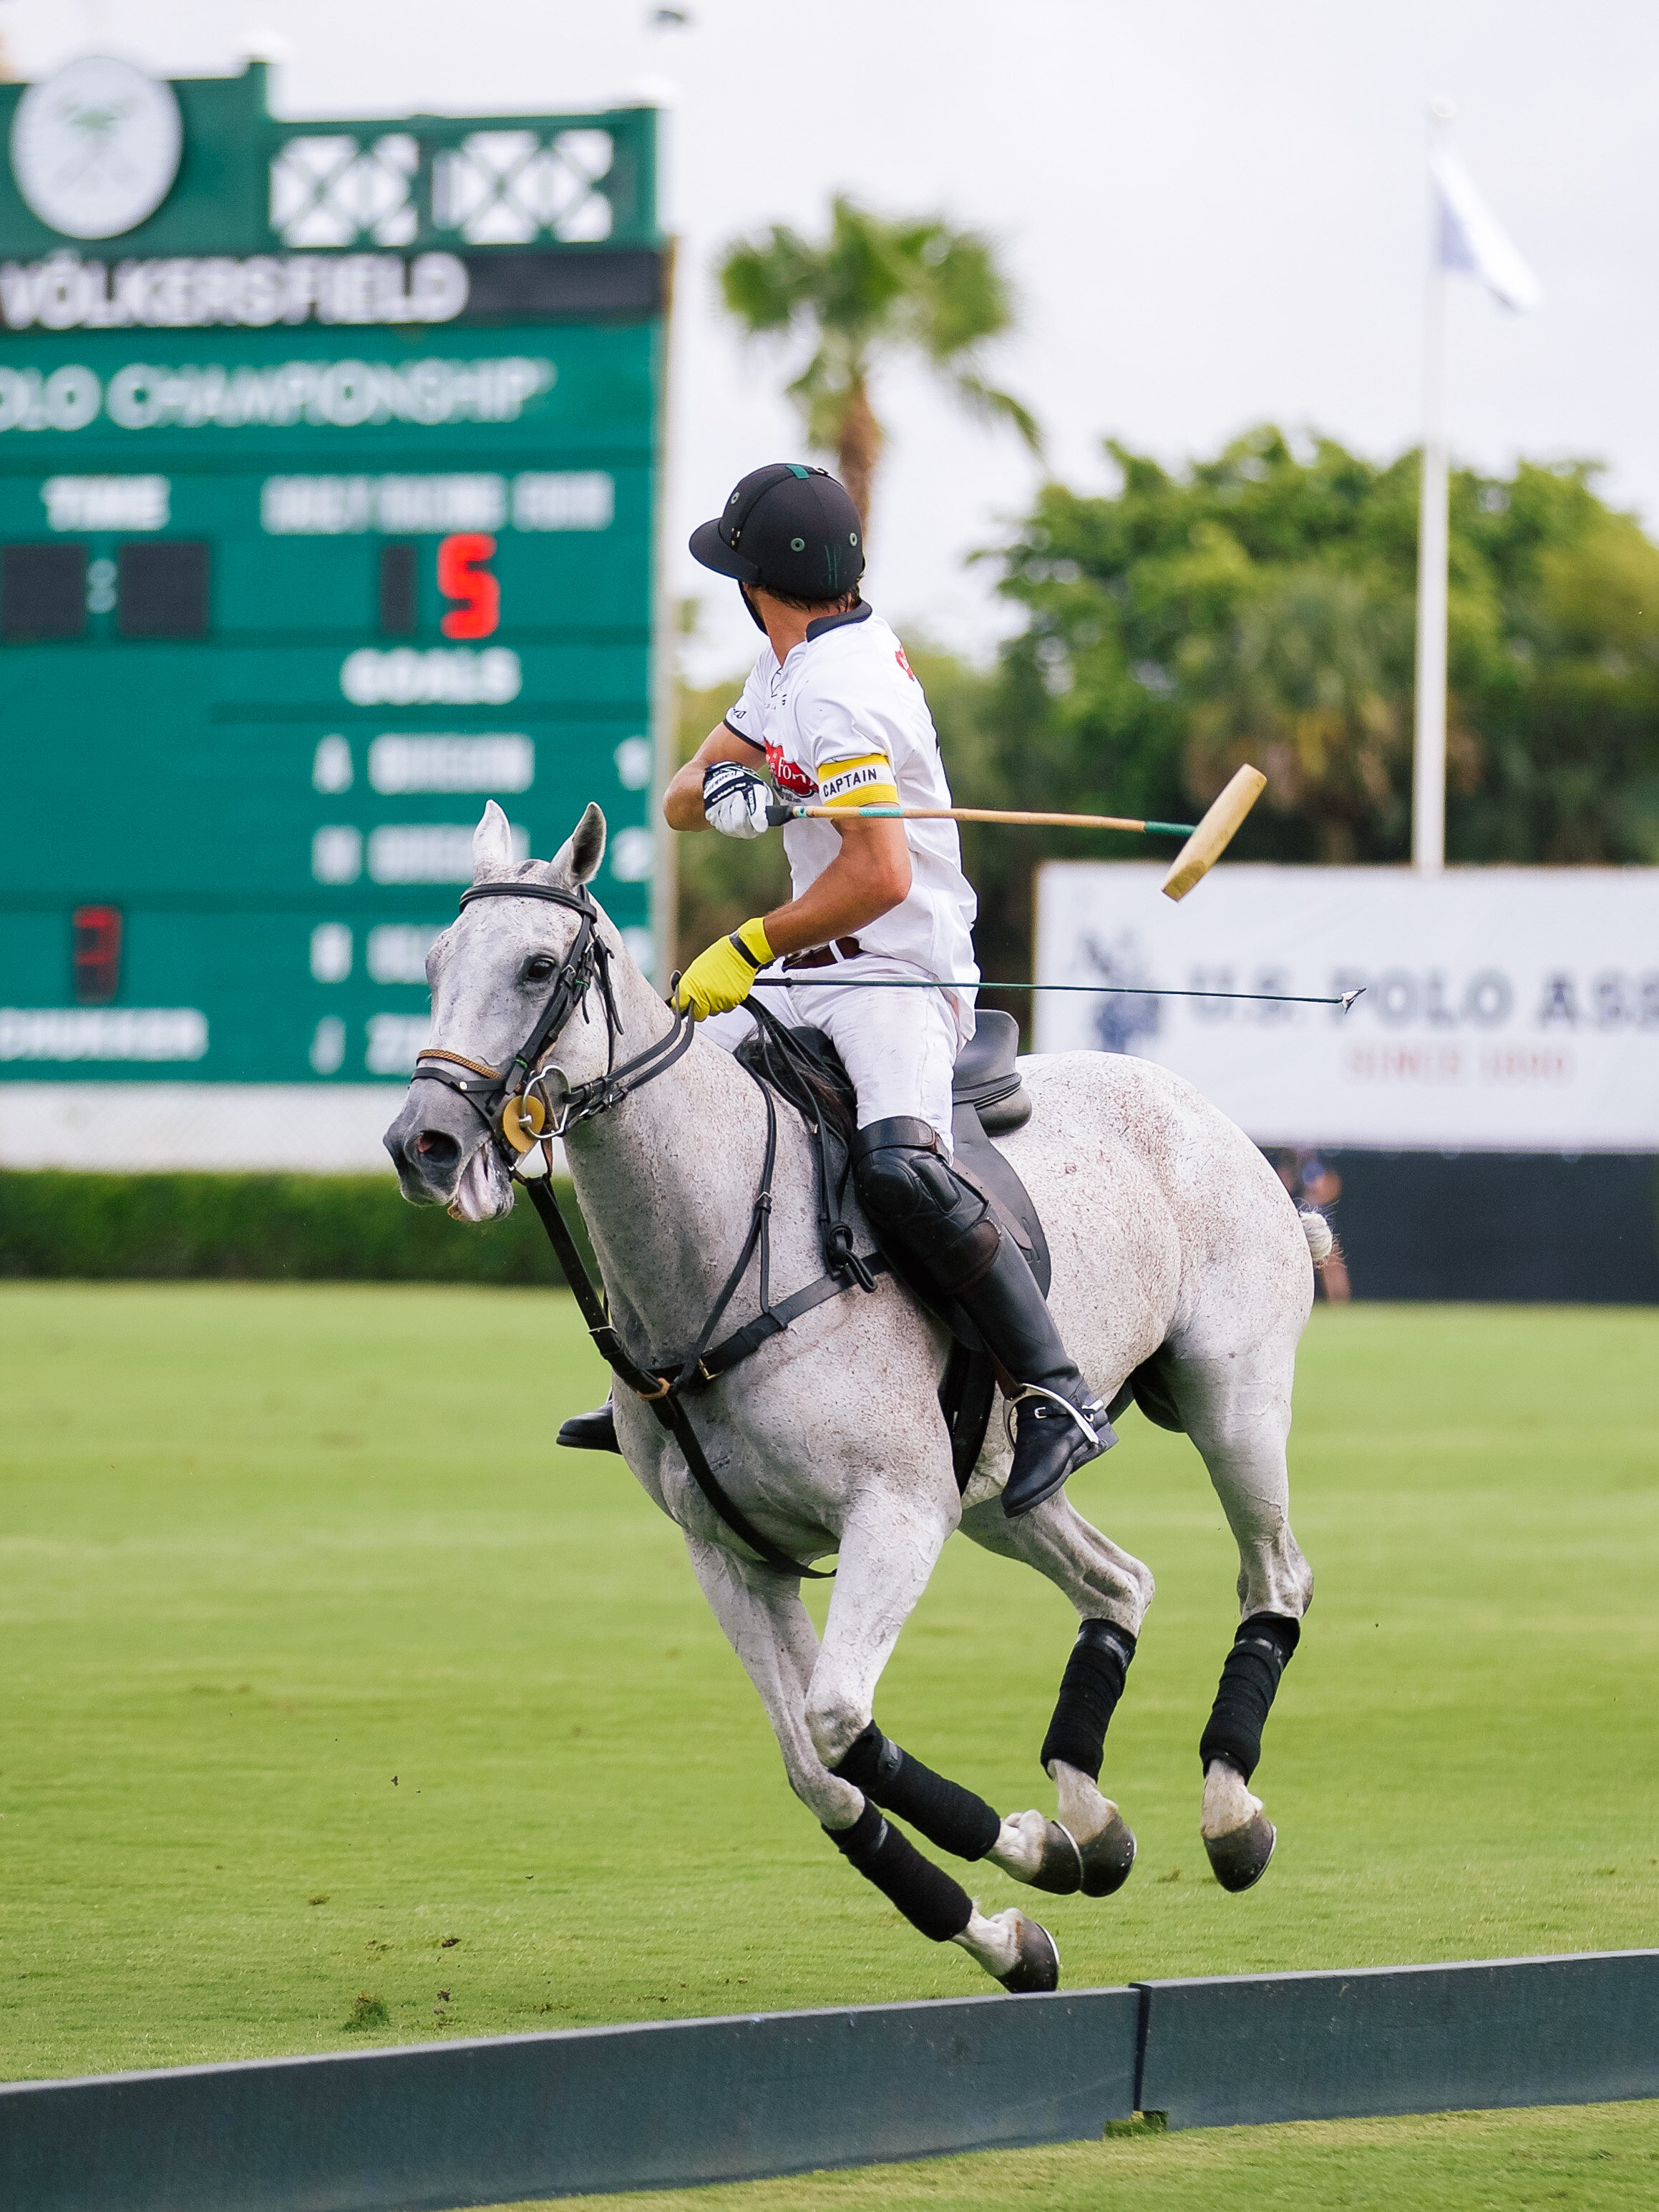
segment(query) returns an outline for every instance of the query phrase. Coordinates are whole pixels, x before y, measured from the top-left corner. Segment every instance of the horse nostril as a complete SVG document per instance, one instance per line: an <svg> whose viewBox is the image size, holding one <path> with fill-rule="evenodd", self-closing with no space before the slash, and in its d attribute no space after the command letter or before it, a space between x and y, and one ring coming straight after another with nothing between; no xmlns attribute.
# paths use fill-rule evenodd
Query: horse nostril
<svg viewBox="0 0 1659 2212"><path fill-rule="evenodd" d="M416 1139L413 1149L425 1162L441 1169L454 1165L459 1160L461 1147L453 1137L441 1130L425 1129Z"/></svg>

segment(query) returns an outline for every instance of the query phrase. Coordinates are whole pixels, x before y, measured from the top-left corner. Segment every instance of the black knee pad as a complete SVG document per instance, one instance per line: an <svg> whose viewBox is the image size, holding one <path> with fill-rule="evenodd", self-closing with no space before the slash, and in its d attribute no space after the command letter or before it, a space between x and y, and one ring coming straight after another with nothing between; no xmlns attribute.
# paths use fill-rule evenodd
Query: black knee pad
<svg viewBox="0 0 1659 2212"><path fill-rule="evenodd" d="M1299 1642L1301 1622L1285 1616L1265 1613L1250 1615L1237 1630L1235 1644L1224 1665L1217 1696L1199 1747L1202 1771L1218 1758L1228 1761L1248 1784L1261 1759L1261 1734L1283 1673Z"/></svg>
<svg viewBox="0 0 1659 2212"><path fill-rule="evenodd" d="M949 1293L970 1286L995 1263L1000 1235L987 1200L954 1174L930 1125L913 1117L890 1117L859 1131L852 1150L853 1175L859 1196L874 1226L891 1232Z"/></svg>
<svg viewBox="0 0 1659 2212"><path fill-rule="evenodd" d="M869 1801L908 1821L932 1843L967 1861L982 1858L997 1840L1002 1821L994 1809L975 1793L939 1774L885 1738L872 1721L830 1771L861 1790Z"/></svg>
<svg viewBox="0 0 1659 2212"><path fill-rule="evenodd" d="M853 1173L861 1201L881 1219L900 1228L915 1222L939 1221L949 1217L965 1194L937 1146L937 1138L930 1125L909 1117L893 1117L860 1131L854 1146Z"/></svg>
<svg viewBox="0 0 1659 2212"><path fill-rule="evenodd" d="M1105 1735L1123 1690L1127 1669L1138 1646L1135 1634L1105 1619L1085 1620L1066 1667L1056 1706L1039 1756L1045 1773L1051 1761L1059 1759L1097 1780L1103 1761Z"/></svg>
<svg viewBox="0 0 1659 2212"><path fill-rule="evenodd" d="M974 1908L966 1893L949 1875L924 1858L902 1832L890 1824L875 1804L867 1801L858 1820L847 1830L825 1830L825 1833L856 1870L872 1882L921 1933L939 1942L951 1939L967 1927Z"/></svg>

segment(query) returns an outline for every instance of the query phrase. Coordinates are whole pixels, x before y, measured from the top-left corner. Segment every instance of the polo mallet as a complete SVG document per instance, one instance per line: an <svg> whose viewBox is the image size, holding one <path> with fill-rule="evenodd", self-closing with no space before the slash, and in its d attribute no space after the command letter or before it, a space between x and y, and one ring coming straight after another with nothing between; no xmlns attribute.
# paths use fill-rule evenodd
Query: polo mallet
<svg viewBox="0 0 1659 2212"><path fill-rule="evenodd" d="M1161 887L1164 895L1177 902L1188 894L1221 856L1265 787L1267 776L1251 765L1241 766L1200 819L1171 866Z"/></svg>
<svg viewBox="0 0 1659 2212"><path fill-rule="evenodd" d="M1177 836L1186 839L1161 888L1166 896L1178 902L1206 873L1227 847L1267 781L1259 769L1241 767L1196 826L1141 818L973 808L924 809L884 803L839 807L781 803L768 805L768 821L775 828L792 819L815 818L833 820L851 815L866 817L970 822L1103 830L1137 834Z"/></svg>

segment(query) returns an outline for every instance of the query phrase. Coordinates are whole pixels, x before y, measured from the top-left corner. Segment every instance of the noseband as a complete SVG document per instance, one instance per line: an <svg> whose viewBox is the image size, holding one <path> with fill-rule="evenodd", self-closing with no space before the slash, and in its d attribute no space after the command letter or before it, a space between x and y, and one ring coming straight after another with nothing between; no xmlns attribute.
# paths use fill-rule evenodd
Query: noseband
<svg viewBox="0 0 1659 2212"><path fill-rule="evenodd" d="M616 1108L629 1094L673 1064L690 1046L696 1030L690 1011L675 1007L672 1030L635 1059L617 1066L615 1045L623 1026L615 1002L608 950L599 930L599 910L585 883L570 890L553 885L511 881L476 884L460 896L460 911L483 897L532 898L565 908L580 916L576 937L556 978L548 1000L526 1040L502 1070L444 1048L428 1048L419 1053L412 1079L438 1081L461 1095L479 1115L509 1169L545 1136L562 1138L578 1123ZM608 1031L605 1074L569 1091L556 1110L546 1096L544 1060L580 1006L586 1019L588 993L597 985Z"/></svg>

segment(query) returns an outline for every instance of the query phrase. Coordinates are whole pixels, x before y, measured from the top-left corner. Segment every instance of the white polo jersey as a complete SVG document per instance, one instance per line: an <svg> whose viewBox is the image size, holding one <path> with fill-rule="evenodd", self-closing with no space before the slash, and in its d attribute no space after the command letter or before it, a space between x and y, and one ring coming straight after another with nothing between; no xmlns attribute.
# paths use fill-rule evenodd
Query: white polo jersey
<svg viewBox="0 0 1659 2212"><path fill-rule="evenodd" d="M848 612L816 620L781 665L769 641L763 646L740 699L724 719L735 735L765 755L769 779L782 799L831 807L881 802L947 808L952 801L926 696L892 629L864 603ZM910 965L942 980L977 981L971 934L977 900L963 872L957 825L945 820L903 823L913 870L910 892L898 906L857 933L865 954ZM841 835L830 821L795 820L782 830L794 896L800 896L840 853ZM971 1000L956 1007L963 1036L972 1034Z"/></svg>

